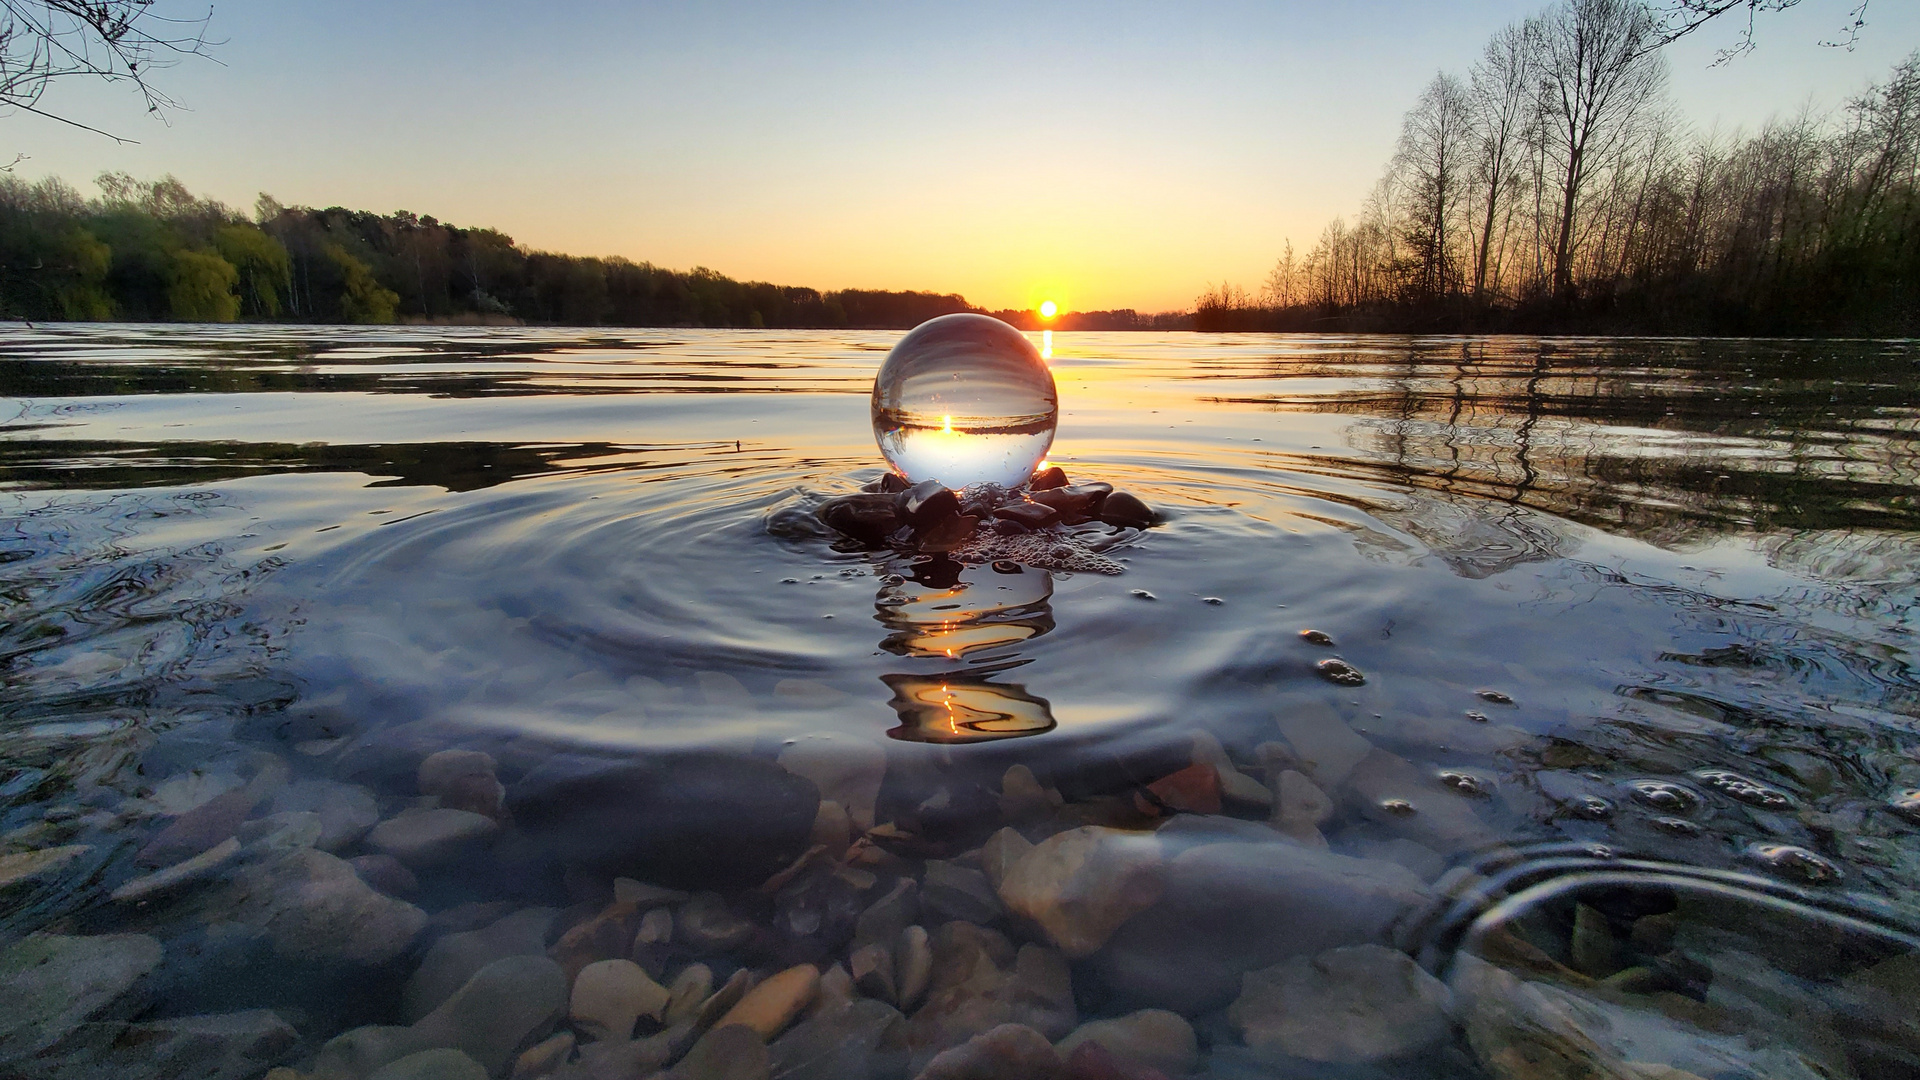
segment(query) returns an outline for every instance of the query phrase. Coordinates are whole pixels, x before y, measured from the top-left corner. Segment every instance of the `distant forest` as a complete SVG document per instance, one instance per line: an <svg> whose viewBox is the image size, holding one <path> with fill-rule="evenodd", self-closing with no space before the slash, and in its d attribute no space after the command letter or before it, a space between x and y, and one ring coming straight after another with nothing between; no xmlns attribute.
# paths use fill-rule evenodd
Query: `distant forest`
<svg viewBox="0 0 1920 1080"><path fill-rule="evenodd" d="M1920 332L1920 52L1828 116L1802 112L1747 135L1691 132L1668 94L1661 19L1639 0L1561 0L1541 13L1497 32L1465 76L1440 72L1405 117L1396 153L1356 221L1334 220L1302 256L1289 243L1262 287L1213 286L1195 302L1194 325L1201 330L1341 330L1910 335Z"/></svg>
<svg viewBox="0 0 1920 1080"><path fill-rule="evenodd" d="M736 280L704 268L681 272L618 258L585 258L523 250L499 231L451 226L429 216L284 206L263 194L250 218L212 200L196 197L172 176L144 183L122 173L99 177L100 196L90 200L57 178L32 183L0 174L0 318L35 320L344 323L418 322L769 328L907 328L940 314L982 310L956 294L871 290L829 291ZM1123 310L1064 314L1046 325L1074 329L1182 328L1191 324L1186 313L1156 317ZM1020 325L1036 324L1032 312L988 312Z"/></svg>

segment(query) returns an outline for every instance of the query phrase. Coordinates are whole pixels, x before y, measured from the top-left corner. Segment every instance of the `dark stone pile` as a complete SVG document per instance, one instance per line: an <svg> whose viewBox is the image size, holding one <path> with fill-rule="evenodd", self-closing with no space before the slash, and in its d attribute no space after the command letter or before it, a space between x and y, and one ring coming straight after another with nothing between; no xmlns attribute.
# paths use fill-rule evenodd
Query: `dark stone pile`
<svg viewBox="0 0 1920 1080"><path fill-rule="evenodd" d="M815 511L820 521L842 535L868 548L890 547L920 552L939 553L953 551L985 529L1007 537L1097 521L1117 528L1146 529L1157 522L1156 514L1139 498L1101 482L1070 483L1064 471L1054 465L1036 473L1025 486L1009 489L985 483L956 492L931 479L913 486L897 474L887 473L860 493L830 499Z"/></svg>

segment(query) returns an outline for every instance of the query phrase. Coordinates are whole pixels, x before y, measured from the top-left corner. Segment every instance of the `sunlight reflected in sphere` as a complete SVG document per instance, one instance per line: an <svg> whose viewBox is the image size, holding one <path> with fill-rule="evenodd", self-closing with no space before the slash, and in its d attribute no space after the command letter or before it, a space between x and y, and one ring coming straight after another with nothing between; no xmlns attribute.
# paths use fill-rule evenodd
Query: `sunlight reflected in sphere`
<svg viewBox="0 0 1920 1080"><path fill-rule="evenodd" d="M1026 482L1051 445L1058 417L1057 393L1051 373L1028 338L1008 324L984 315L961 313L937 317L910 331L891 351L876 376L870 410L876 441L890 465L915 483L933 478L954 489L987 482L1010 487Z"/></svg>

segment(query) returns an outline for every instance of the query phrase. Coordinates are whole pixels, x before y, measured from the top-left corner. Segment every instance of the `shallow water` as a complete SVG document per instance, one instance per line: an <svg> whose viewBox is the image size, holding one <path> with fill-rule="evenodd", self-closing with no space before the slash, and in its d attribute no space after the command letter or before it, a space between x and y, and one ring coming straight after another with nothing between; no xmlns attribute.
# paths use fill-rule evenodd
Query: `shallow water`
<svg viewBox="0 0 1920 1080"><path fill-rule="evenodd" d="M1168 879L1204 874L1206 838L1330 853L1411 876L1446 918L1403 912L1392 939L1480 1002L1448 957L1508 928L1581 978L1647 968L1635 921L1693 919L1693 961L1751 955L1803 982L1742 1012L1670 973L1658 989L1743 1020L1814 998L1841 1016L1866 1015L1857 990L1920 918L1920 837L1898 804L1920 781L1914 607L1920 588L1920 349L1909 343L1055 333L1050 358L1062 409L1050 461L1144 498L1165 520L1149 531L1081 529L1118 575L840 550L809 510L880 475L868 414L873 373L898 333L48 327L0 337L0 598L0 855L86 846L0 888L0 935L141 932L165 946L141 1019L274 1007L299 1035L276 1059L307 1069L326 1040L357 1023L399 1023L392 1001L436 935L530 904L563 909L550 937L602 907L615 875L721 892L737 910L786 928L748 944L646 956L663 986L691 959L756 970L849 961L844 940L779 922L808 898L735 896L798 851L726 852L728 829L758 832L751 771L648 810L653 856L584 841L594 818L539 802L555 760L771 762L800 742L885 766L854 826L893 824L844 864L879 881L838 902L857 911L933 858L972 870L981 842L1008 823L1037 841L1079 823L1160 832ZM415 858L413 904L436 919L376 963L315 962L275 982L286 944L209 945L207 899L277 856L250 836L231 860L130 903L109 896L162 861L139 857L170 823L228 789L259 793L244 815L264 818L289 780L363 784L388 820L419 799L419 760L447 747L487 751L507 796L497 833L446 858ZM1362 1075L1403 1057L1323 1059L1251 1034L1214 987L1158 1001L1134 967L1204 968L1218 942L1149 925L1198 919L1170 894L1087 957L1019 914L982 916L1002 934L1067 951L1080 1020L1167 1005L1195 1024L1203 1075ZM1804 971L1703 915L1747 904L1872 940L1829 969ZM1920 1051L1860 1051L1863 1026L1834 1021L1769 1075L1897 1075ZM1746 899L1716 904L1656 883L1665 910L1625 910L1615 880L1580 884L1595 858L1708 875ZM1517 1076L1495 1021L1458 1007L1448 1050L1420 1058L1433 1074ZM1190 798L1156 781L1216 754L1208 735L1254 791ZM1278 834L1268 807L1285 771L1312 781L1328 808ZM1664 1034L1621 1048L1704 1076L1739 1075ZM1004 774L1027 766L1057 807L1022 819ZM1620 955L1597 961L1583 939L1604 910ZM1507 890L1486 861L1548 868ZM1342 686L1317 665L1337 658L1365 678ZM377 851L356 838L333 848L342 859ZM1277 942L1270 962L1314 950Z"/></svg>

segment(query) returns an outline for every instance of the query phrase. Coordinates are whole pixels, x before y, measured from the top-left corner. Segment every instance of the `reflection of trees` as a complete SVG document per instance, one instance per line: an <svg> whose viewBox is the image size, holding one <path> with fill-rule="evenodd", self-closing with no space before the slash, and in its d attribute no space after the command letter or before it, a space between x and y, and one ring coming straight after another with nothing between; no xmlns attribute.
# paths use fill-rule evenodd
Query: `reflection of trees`
<svg viewBox="0 0 1920 1080"><path fill-rule="evenodd" d="M1343 389L1331 396L1279 395L1251 400L1279 411L1350 413L1357 417L1347 435L1366 460L1336 463L1366 475L1383 474L1396 484L1532 508L1659 543L1678 543L1699 532L1920 527L1920 469L1909 375L1912 347L1882 343L1639 342L1489 340L1410 341L1393 355L1353 350L1287 360L1271 374L1282 379L1336 379ZM1483 507L1472 512L1484 523L1494 512Z"/></svg>

